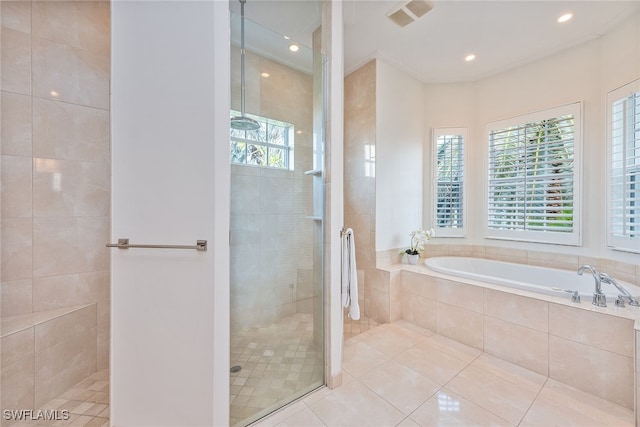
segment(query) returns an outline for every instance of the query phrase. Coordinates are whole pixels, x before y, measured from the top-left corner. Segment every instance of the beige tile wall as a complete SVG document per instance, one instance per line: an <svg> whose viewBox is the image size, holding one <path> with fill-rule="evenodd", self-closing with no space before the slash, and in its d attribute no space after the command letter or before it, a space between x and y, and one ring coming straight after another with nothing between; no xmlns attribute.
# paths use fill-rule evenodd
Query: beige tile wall
<svg viewBox="0 0 640 427"><path fill-rule="evenodd" d="M77 378L84 379L96 372L97 356L97 307L95 303L87 307L42 323L35 326L35 402L34 407L38 408L64 392L79 382Z"/></svg>
<svg viewBox="0 0 640 427"><path fill-rule="evenodd" d="M79 381L95 370L108 368L109 344L109 253L104 246L109 237L110 183L109 85L110 71L110 10L108 2L59 2L1 1L0 6L1 55L0 114L2 185L1 205L2 239L0 286L1 296L0 317L4 318L81 304L93 304L93 324L72 347L82 346L79 354L72 354L60 343L24 353L24 359L3 368L2 407L28 408L40 401L45 389L38 389L38 379L46 375L52 383L51 390ZM5 386L12 376L22 379L18 388ZM54 364L60 372L49 370ZM25 365L15 370L17 363Z"/></svg>
<svg viewBox="0 0 640 427"><path fill-rule="evenodd" d="M401 300L400 271L389 271L374 269L369 269L366 283L367 289L366 308L367 312L367 316L376 321L385 322L400 320L400 313Z"/></svg>
<svg viewBox="0 0 640 427"><path fill-rule="evenodd" d="M344 83L344 224L354 230L356 249L356 261L359 283L359 303L362 313L376 320L385 317L383 313L388 312L387 303L383 302L383 297L372 291L376 274L375 243L375 159L368 155L375 149L376 139L376 63L374 59L346 77Z"/></svg>
<svg viewBox="0 0 640 427"><path fill-rule="evenodd" d="M69 308L39 312L37 316L20 315L23 325L18 327L17 322L8 322L6 317L3 326L10 326L12 331L5 330L5 334L0 340L2 351L2 365L1 402L3 410L20 410L37 409L95 372L97 364L97 303ZM5 427L14 424L16 420L7 420L3 418L0 424Z"/></svg>
<svg viewBox="0 0 640 427"><path fill-rule="evenodd" d="M33 409L35 394L35 355L34 328L29 328L17 333L5 337L0 340L2 362L1 378L2 382L1 387L2 410L9 409ZM5 421L1 421L2 425L10 425Z"/></svg>
<svg viewBox="0 0 640 427"><path fill-rule="evenodd" d="M295 128L294 155L294 170L279 170L248 166L232 165L231 172L231 292L232 328L240 328L270 322L297 312L311 313L314 305L313 274L313 220L305 217L313 215L313 201L312 176L303 173L313 168L312 136L313 118L312 76L247 51L246 62L246 112L293 124ZM240 70L239 49L232 47L232 109L240 110ZM261 77L262 72L268 73L270 77Z"/></svg>

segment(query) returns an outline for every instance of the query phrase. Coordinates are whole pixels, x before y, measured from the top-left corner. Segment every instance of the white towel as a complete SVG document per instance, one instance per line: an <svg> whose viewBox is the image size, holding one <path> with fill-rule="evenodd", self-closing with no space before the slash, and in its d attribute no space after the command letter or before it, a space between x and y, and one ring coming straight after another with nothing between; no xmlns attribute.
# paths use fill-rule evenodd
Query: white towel
<svg viewBox="0 0 640 427"><path fill-rule="evenodd" d="M360 317L360 311L358 303L358 292L357 273L355 253L355 244L353 230L349 227L345 232L342 241L342 301L343 307L349 309L349 317L357 321Z"/></svg>

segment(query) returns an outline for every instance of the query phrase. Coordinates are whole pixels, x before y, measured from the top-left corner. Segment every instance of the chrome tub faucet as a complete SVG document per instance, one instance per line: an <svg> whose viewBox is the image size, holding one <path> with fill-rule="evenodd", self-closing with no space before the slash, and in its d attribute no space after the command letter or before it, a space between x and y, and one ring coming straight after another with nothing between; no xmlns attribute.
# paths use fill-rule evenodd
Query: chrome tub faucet
<svg viewBox="0 0 640 427"><path fill-rule="evenodd" d="M606 307L606 296L602 291L602 283L607 283L616 287L620 293L616 300L616 306L620 307L624 307L625 299L629 305L638 307L640 304L637 299L633 296L620 284L607 273L598 272L596 269L589 265L582 265L577 272L578 275L583 275L584 270L589 270L593 275L595 283L595 290L593 297L592 304L601 307Z"/></svg>
<svg viewBox="0 0 640 427"><path fill-rule="evenodd" d="M600 278L601 282L608 283L613 285L620 291L620 295L616 301L616 305L624 307L624 299L626 298L629 305L634 306L640 306L640 304L635 297L634 297L620 284L607 273L600 273Z"/></svg>
<svg viewBox="0 0 640 427"><path fill-rule="evenodd" d="M596 269L589 265L583 265L578 268L577 274L582 276L585 270L589 270L592 274L594 278L595 284L595 291L593 297L592 304L599 307L606 307L606 295L602 292L601 283L601 275Z"/></svg>

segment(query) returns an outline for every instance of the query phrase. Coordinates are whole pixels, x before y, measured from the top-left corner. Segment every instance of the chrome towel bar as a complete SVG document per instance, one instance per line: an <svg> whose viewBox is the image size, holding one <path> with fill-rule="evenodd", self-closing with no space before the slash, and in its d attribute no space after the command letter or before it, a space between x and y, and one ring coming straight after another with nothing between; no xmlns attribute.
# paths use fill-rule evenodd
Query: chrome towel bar
<svg viewBox="0 0 640 427"><path fill-rule="evenodd" d="M128 238L119 238L117 244L111 243L107 243L105 247L113 247L121 249L138 248L149 248L172 249L194 249L198 251L207 251L207 240L197 240L196 244L195 246L185 245L159 245L137 244L130 244Z"/></svg>

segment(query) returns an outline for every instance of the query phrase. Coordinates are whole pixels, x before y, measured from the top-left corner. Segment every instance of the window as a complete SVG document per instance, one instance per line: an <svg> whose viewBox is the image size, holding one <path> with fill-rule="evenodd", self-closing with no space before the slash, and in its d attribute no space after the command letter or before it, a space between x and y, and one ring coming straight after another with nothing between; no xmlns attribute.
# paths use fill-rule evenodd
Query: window
<svg viewBox="0 0 640 427"><path fill-rule="evenodd" d="M579 208L579 161L581 103L568 105L488 124L489 150L489 180L488 184L487 237L571 245L580 245Z"/></svg>
<svg viewBox="0 0 640 427"><path fill-rule="evenodd" d="M253 115L247 115L260 123L260 129L253 131L230 129L231 148L230 146L231 162L235 164L252 165L280 169L293 169L293 125L291 124ZM239 112L231 111L231 117L240 116Z"/></svg>
<svg viewBox="0 0 640 427"><path fill-rule="evenodd" d="M436 236L443 237L450 237L463 236L465 223L464 180L464 146L466 129L441 128L434 130L433 139L434 183L435 187L433 191L434 196L433 227L436 231Z"/></svg>
<svg viewBox="0 0 640 427"><path fill-rule="evenodd" d="M609 166L608 189L608 245L616 249L640 253L640 80L636 80L608 94L608 162Z"/></svg>

